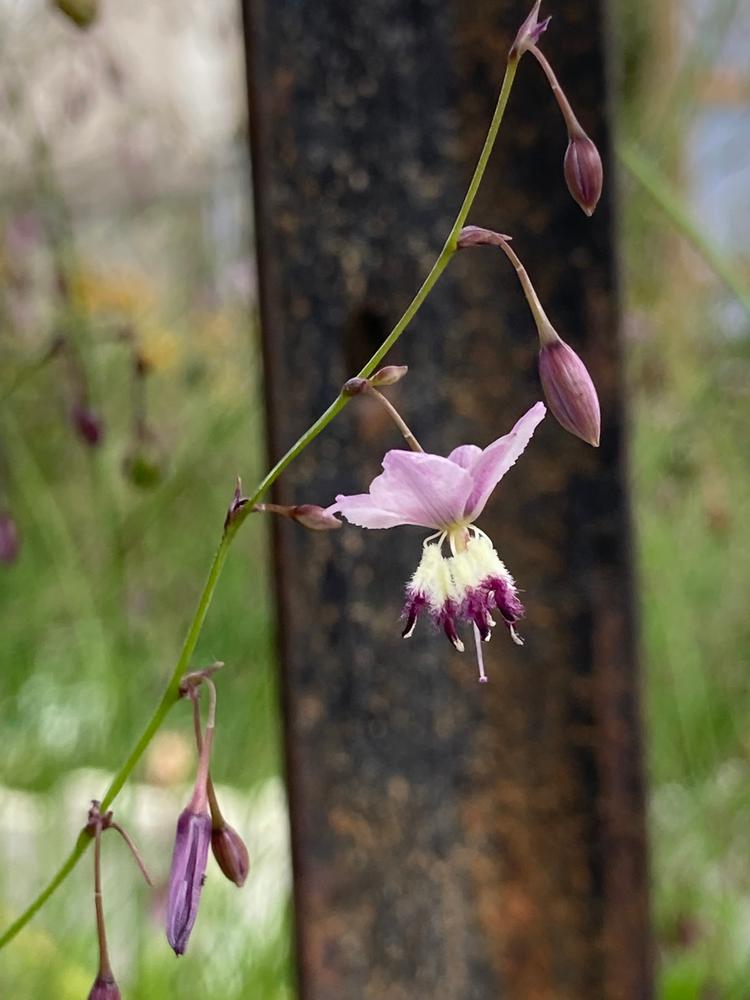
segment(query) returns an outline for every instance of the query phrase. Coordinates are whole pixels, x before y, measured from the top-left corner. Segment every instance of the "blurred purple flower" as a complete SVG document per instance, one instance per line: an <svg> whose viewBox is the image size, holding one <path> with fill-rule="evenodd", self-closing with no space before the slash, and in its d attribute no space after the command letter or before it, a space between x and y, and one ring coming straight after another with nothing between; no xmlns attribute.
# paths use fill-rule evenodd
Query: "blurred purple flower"
<svg viewBox="0 0 750 1000"><path fill-rule="evenodd" d="M11 565L16 561L20 547L20 539L16 524L14 520L10 514L6 512L0 512L0 563Z"/></svg>

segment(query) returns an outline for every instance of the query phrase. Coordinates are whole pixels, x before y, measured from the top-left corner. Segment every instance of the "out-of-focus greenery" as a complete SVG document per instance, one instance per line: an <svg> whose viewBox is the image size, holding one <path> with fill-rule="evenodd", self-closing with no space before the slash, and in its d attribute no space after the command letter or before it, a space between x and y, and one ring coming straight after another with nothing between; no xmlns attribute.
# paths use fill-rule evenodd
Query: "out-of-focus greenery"
<svg viewBox="0 0 750 1000"><path fill-rule="evenodd" d="M750 411L750 318L692 247L678 235L668 216L625 174L622 192L626 289L626 322L633 498L638 551L654 895L653 900L660 996L666 1000L743 1000L750 995L750 739L750 618L746 607L750 584L750 472L746 443ZM711 158L725 157L716 185L726 184L743 165L731 152L732 143L747 150L750 134L747 100L735 103L741 89L732 89L732 66L725 54L728 39L737 49L749 29L736 0L656 5L620 0L618 7L619 36L627 53L618 120L621 141L632 143L669 178L671 192L706 235L714 241L715 219L701 217L695 170ZM727 132L725 149L702 139L701 121L721 120L728 107L745 133ZM743 246L718 247L750 289L750 239ZM747 213L748 198L727 210Z"/></svg>
<svg viewBox="0 0 750 1000"><path fill-rule="evenodd" d="M0 75L0 462L0 515L11 515L18 529L21 549L11 565L0 561L0 693L2 706L0 782L0 924L4 929L41 889L71 848L93 796L100 796L139 736L173 669L240 474L254 483L262 471L262 397L254 307L243 89L211 96L206 66L242 65L237 5L165 1L157 11L139 0L126 11L108 7L91 31L80 33L48 5L4 18ZM251 856L251 874L241 891L225 880L211 858L197 926L185 957L175 959L163 932L164 896L177 817L189 800L196 762L190 704L176 705L114 806L116 818L139 845L157 889L149 892L115 832L105 834L103 848L104 900L114 972L125 996L137 1000L172 997L286 1000L291 994L289 846L281 763L266 524L250 517L229 555L192 667L222 659L212 771L226 819L244 836ZM65 884L1 956L0 996L20 1000L81 1000L93 984L97 963L92 880L93 851L88 853ZM197 46L203 59L199 98L179 90L193 81L178 61ZM84 403L90 417L84 429L72 412ZM181 102L195 113L186 123L176 111ZM102 431L98 446L84 440L96 426ZM132 46L144 56L132 64L124 57ZM169 20L169 45L164 41L160 17ZM147 73L159 63L157 87Z"/></svg>

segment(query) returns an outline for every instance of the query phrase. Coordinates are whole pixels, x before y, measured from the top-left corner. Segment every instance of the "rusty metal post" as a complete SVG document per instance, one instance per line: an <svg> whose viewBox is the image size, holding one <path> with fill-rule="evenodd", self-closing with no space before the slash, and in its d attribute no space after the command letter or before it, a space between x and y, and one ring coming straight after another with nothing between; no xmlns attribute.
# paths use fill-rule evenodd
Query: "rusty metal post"
<svg viewBox="0 0 750 1000"><path fill-rule="evenodd" d="M615 279L611 169L604 198L592 222L571 202L562 178L565 131L538 66L528 57L522 63L501 137L470 221L511 233L555 325L586 359L600 390L603 413L602 447L592 450L546 419L526 456L508 475L481 522L526 593L525 647L519 650L498 633L489 649L490 685L476 684L474 663L422 626L408 643L398 637L402 589L418 560L423 532L410 528L370 533L348 526L331 535L314 535L281 523L276 538L281 653L293 837L300 988L305 1000L547 1000L637 1000L651 996L644 814ZM492 112L508 46L531 0L245 0L253 153L271 451L275 457L322 411L397 319L439 251L465 190ZM428 450L445 453L460 442L490 443L539 397L534 328L511 268L494 250L460 253L389 360L412 369L394 396ZM356 400L282 478L277 497L283 502L330 502L335 493L365 490L386 449L402 442L380 413ZM561 0L543 44L586 128L608 150L601 0Z"/></svg>

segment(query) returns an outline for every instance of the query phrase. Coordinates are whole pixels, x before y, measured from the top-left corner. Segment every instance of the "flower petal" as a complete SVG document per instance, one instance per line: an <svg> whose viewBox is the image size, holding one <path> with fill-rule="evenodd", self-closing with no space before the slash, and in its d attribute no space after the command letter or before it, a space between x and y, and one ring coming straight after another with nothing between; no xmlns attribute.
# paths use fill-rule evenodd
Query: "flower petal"
<svg viewBox="0 0 750 1000"><path fill-rule="evenodd" d="M372 482L369 494L382 509L401 512L404 516L404 523L419 524L428 528L441 529L462 521L465 507L473 487L473 478L467 471L448 459L436 455L398 450L392 450L386 454L383 463L384 473Z"/></svg>
<svg viewBox="0 0 750 1000"><path fill-rule="evenodd" d="M470 470L474 485L465 507L465 517L472 521L480 515L491 494L500 480L521 455L531 438L536 427L544 417L546 409L543 403L537 402L525 415L521 417L509 434L497 440L487 447L475 461Z"/></svg>
<svg viewBox="0 0 750 1000"><path fill-rule="evenodd" d="M482 453L482 449L475 445L462 445L457 447L449 454L448 459L461 467L469 471L475 462Z"/></svg>
<svg viewBox="0 0 750 1000"><path fill-rule="evenodd" d="M405 521L401 513L384 510L376 504L369 493L354 495L337 495L335 503L328 508L326 512L331 514L340 513L351 523L363 528L376 529L390 528L398 525L416 523L420 522Z"/></svg>
<svg viewBox="0 0 750 1000"><path fill-rule="evenodd" d="M370 528L386 528L398 525L417 525L434 529L441 529L462 520L465 506L473 485L473 479L465 469L443 457L422 453L393 450L387 453L383 461L383 473L372 482L369 493L350 496L338 495L334 505L328 509L330 513L341 512L351 523Z"/></svg>

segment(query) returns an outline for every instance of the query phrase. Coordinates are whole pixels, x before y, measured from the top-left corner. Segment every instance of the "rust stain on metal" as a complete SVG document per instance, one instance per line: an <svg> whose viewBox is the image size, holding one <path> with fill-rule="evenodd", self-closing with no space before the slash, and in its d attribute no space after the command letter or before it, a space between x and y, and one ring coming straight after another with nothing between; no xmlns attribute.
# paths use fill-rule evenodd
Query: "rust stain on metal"
<svg viewBox="0 0 750 1000"><path fill-rule="evenodd" d="M422 535L413 530L312 535L280 524L276 546L301 995L308 1000L646 1000L651 994L646 858L627 502L609 186L592 222L571 202L562 179L565 133L538 67L525 59L472 221L511 233L554 324L587 361L601 392L602 448L591 450L547 419L522 462L509 473L482 522L525 592L527 645L520 651L498 635L488 649L489 686L477 685L472 664L423 627L407 644L398 639L402 587L418 560ZM271 449L277 455L321 412L400 315L438 251L459 205L492 112L507 47L526 5L508 0L368 0L368 4L245 0L257 217ZM498 253L476 250L458 256L390 360L411 366L397 393L407 420L428 449L445 453L462 440L487 445L540 397L533 326L512 272ZM335 493L366 489L386 449L402 443L380 414L354 403L282 478L279 501L327 503ZM599 148L607 151L600 0L568 0L558 5L544 47Z"/></svg>

